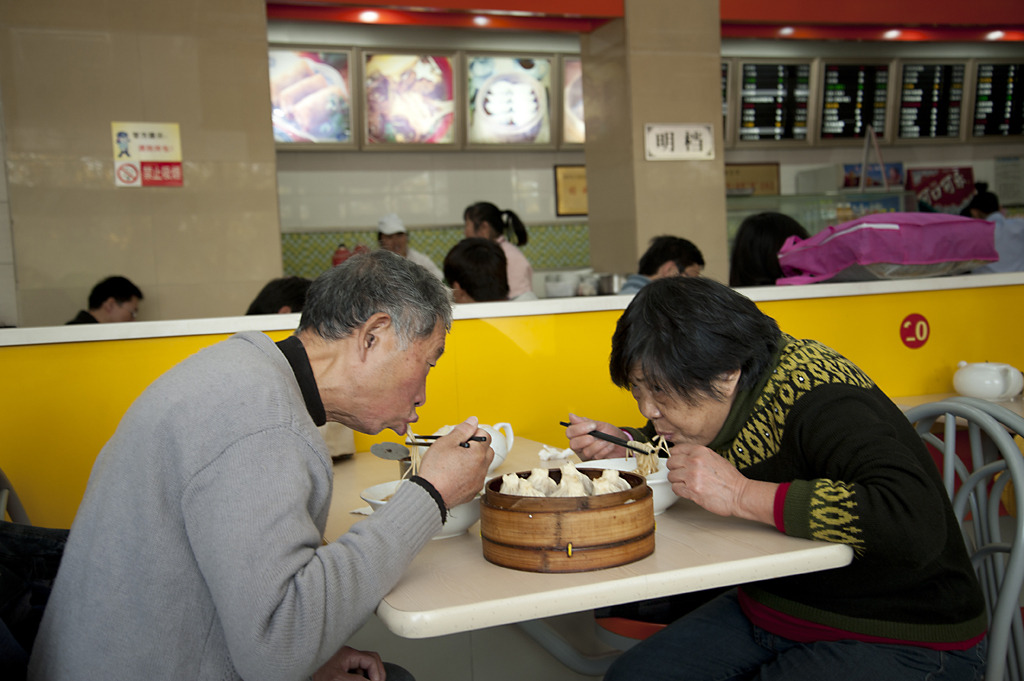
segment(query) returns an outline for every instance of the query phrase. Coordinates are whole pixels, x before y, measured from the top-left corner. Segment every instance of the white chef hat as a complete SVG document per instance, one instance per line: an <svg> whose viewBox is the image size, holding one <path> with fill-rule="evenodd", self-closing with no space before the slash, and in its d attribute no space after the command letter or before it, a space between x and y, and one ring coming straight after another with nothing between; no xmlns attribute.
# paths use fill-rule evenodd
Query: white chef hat
<svg viewBox="0 0 1024 681"><path fill-rule="evenodd" d="M390 235L402 233L407 231L401 219L395 213L389 213L378 220L378 230L381 235Z"/></svg>

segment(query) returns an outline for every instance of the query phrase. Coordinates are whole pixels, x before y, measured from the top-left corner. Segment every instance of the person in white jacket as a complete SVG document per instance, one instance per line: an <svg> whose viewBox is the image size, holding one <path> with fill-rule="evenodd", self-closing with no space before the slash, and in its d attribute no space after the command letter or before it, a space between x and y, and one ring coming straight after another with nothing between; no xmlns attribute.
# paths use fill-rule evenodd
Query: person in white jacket
<svg viewBox="0 0 1024 681"><path fill-rule="evenodd" d="M409 247L409 236L403 222L397 214L389 213L381 218L378 223L378 243L381 248L392 252L425 268L440 280L444 278L439 267L426 254Z"/></svg>

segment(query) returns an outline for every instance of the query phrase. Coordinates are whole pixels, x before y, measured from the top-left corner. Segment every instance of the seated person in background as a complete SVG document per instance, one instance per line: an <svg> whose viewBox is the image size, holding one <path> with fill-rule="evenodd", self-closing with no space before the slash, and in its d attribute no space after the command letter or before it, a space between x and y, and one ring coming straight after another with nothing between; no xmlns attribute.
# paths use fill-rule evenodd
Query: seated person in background
<svg viewBox="0 0 1024 681"><path fill-rule="evenodd" d="M71 320L65 325L95 323L105 323L134 321L143 295L140 289L128 279L122 276L112 276L103 280L94 286L88 298L88 310L82 310Z"/></svg>
<svg viewBox="0 0 1024 681"><path fill-rule="evenodd" d="M628 431L632 438L649 442L659 435L673 443L668 463L672 492L714 513L764 523L789 536L849 545L854 559L848 566L743 585L715 598L622 654L603 679L706 681L713 679L977 679L984 672L986 618L984 601L938 469L923 442L897 406L852 361L818 342L788 337L751 299L708 279L675 277L644 286L626 309L611 338L610 373L613 384L631 390L646 426ZM626 456L623 447L592 436L594 430L621 437L625 433L611 424L572 416L565 432L572 450L584 460Z"/></svg>
<svg viewBox="0 0 1024 681"><path fill-rule="evenodd" d="M497 242L504 252L507 262L507 278L510 291L508 296L514 300L523 300L523 294L533 291L533 267L519 248L527 244L528 236L525 224L513 210L501 210L494 204L487 202L478 202L467 207L464 212L464 233L467 238L484 238ZM513 235L517 241L514 245L510 240Z"/></svg>
<svg viewBox="0 0 1024 681"><path fill-rule="evenodd" d="M327 445L316 428L330 420L371 435L388 428L403 436L426 400L426 376L442 355L453 316L449 289L423 268L384 250L354 256L319 276L310 287L296 332L279 343L256 331L241 332L197 352L157 379L134 401L99 454L74 521L32 653L29 677L36 681L67 679L291 679L384 678L385 667L376 653L359 652L345 645L397 582L413 558L441 529L450 508L473 499L482 488L493 453L488 435L472 416L428 448L417 474L401 485L385 506L339 537L324 537L334 473ZM403 669L387 668L387 681L411 678Z"/></svg>
<svg viewBox="0 0 1024 681"><path fill-rule="evenodd" d="M455 303L463 303L505 301L509 299L509 288L507 280L507 265L505 253L496 242L481 238L468 238L460 241L446 255L443 265L444 278L452 289Z"/></svg>
<svg viewBox="0 0 1024 681"><path fill-rule="evenodd" d="M296 276L290 276L274 279L267 283L252 302L247 310L245 315L282 314L302 312L308 288L312 282L307 278Z"/></svg>
<svg viewBox="0 0 1024 681"><path fill-rule="evenodd" d="M393 212L382 217L378 223L378 243L381 248L392 252L398 255L424 267L440 280L442 276L441 271L429 256L408 246L409 236L401 219Z"/></svg>
<svg viewBox="0 0 1024 681"><path fill-rule="evenodd" d="M610 667L604 680L818 679L845 680L977 679L984 673L986 606L939 471L917 433L901 411L859 367L817 341L789 337L747 297L710 279L673 277L650 283L633 298L613 332L609 365L613 383L630 390L647 425L627 431L632 439L649 442L658 436L673 443L667 463L673 492L716 514L762 523L788 535L849 545L854 555L846 567L749 583L728 591L623 653ZM572 415L565 434L581 459L624 457L625 448L593 437L593 430L623 438L624 431L610 424Z"/></svg>
<svg viewBox="0 0 1024 681"><path fill-rule="evenodd" d="M988 191L987 183L976 183L978 192L972 199L968 206L971 218L983 219L995 223L995 247L1000 259L975 269L971 273L991 273L1024 271L1024 218L1008 218L1002 212L997 195Z"/></svg>
<svg viewBox="0 0 1024 681"><path fill-rule="evenodd" d="M639 260L638 273L629 275L618 294L634 294L651 281L670 276L699 277L705 264L702 254L695 244L686 239L667 235L653 238L648 248Z"/></svg>
<svg viewBox="0 0 1024 681"><path fill-rule="evenodd" d="M804 240L809 237L807 231L794 219L784 214L772 212L764 212L746 217L742 222L734 240L730 264L729 286L749 286L774 285L776 280L784 276L778 260L778 253L784 242L791 236L797 236Z"/></svg>

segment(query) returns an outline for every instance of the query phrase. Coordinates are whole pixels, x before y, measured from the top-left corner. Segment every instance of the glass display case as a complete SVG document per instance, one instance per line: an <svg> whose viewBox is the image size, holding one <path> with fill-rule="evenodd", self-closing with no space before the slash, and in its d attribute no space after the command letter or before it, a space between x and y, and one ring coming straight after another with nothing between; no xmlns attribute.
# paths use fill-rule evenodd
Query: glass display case
<svg viewBox="0 0 1024 681"><path fill-rule="evenodd" d="M727 228L729 253L740 224L747 216L766 211L783 213L795 219L803 225L812 236L829 226L849 221L865 215L884 212L914 212L918 210L916 196L910 191L901 191L832 192L825 194L748 196L727 198Z"/></svg>

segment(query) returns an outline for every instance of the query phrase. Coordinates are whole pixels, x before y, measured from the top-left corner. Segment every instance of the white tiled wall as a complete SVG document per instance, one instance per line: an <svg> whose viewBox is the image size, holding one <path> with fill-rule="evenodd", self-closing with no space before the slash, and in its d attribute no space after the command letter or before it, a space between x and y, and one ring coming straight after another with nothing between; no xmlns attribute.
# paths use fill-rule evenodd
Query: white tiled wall
<svg viewBox="0 0 1024 681"><path fill-rule="evenodd" d="M584 154L580 151L521 152L385 153L324 153L283 151L278 153L278 188L282 231L289 232L345 228L373 228L382 214L396 212L409 227L461 225L464 207L479 201L488 201L503 209L513 209L527 224L558 222L555 209L554 165L584 164Z"/></svg>

